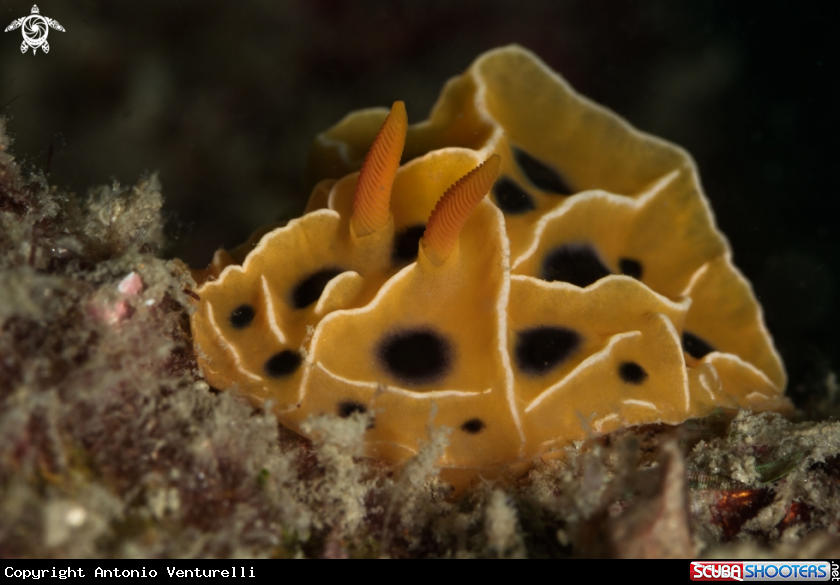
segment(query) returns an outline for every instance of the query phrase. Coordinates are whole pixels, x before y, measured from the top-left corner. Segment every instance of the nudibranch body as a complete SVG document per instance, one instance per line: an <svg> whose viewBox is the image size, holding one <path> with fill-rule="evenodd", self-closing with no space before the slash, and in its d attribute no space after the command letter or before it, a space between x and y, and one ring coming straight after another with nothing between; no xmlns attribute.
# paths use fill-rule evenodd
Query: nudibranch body
<svg viewBox="0 0 840 585"><path fill-rule="evenodd" d="M373 418L366 432L368 455L399 464L418 452L432 425L453 429L440 466L454 470L489 470L529 460L579 440L638 424L681 422L722 409L786 410L785 374L747 280L733 267L727 242L717 230L690 157L679 148L635 130L617 116L580 96L532 54L516 46L488 52L446 86L428 121L408 127L403 105L354 113L316 139L305 176L314 188L305 215L283 226L262 230L233 252L218 251L209 269L196 274L202 281L192 325L198 357L209 384L221 389L235 388L258 402L270 401L280 421L296 431L310 415L370 412Z"/></svg>

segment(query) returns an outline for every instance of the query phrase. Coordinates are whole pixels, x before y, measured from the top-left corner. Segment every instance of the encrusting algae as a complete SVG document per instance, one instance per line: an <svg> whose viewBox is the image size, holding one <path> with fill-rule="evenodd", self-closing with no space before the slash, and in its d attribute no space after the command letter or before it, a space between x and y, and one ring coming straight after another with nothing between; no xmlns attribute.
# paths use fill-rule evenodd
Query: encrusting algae
<svg viewBox="0 0 840 585"><path fill-rule="evenodd" d="M481 55L467 72L448 83L428 120L409 127L403 104L353 113L316 139L305 173L312 192L305 215L284 225L264 227L238 249L217 252L209 269L193 272L200 284L191 323L199 363L209 384L220 389L234 388L260 404L268 401L281 423L305 435L304 423L314 415L367 413L366 455L399 464L418 454L431 426L453 429L439 462L450 478L489 474L548 455L580 440L637 425L680 422L708 415L719 408L786 412L792 407L783 395L786 377L749 284L732 264L728 244L716 228L691 158L677 147L633 129L614 114L580 96L530 52L513 45Z"/></svg>

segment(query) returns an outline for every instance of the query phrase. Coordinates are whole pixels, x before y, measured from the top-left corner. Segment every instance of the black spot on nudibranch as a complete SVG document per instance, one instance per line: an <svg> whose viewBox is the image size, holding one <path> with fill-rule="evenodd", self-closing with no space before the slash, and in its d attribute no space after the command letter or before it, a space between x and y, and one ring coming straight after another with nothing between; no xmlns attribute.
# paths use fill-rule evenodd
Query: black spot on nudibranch
<svg viewBox="0 0 840 585"><path fill-rule="evenodd" d="M715 347L696 335L686 331L682 334L682 343L684 351L696 359L701 359L711 352L716 351Z"/></svg>
<svg viewBox="0 0 840 585"><path fill-rule="evenodd" d="M486 425L481 419L477 418L473 418L464 422L460 427L464 432L471 434L477 434L481 432L486 426Z"/></svg>
<svg viewBox="0 0 840 585"><path fill-rule="evenodd" d="M618 370L618 374L622 381L629 384L638 385L642 384L648 377L648 374L638 363L628 361L620 363Z"/></svg>
<svg viewBox="0 0 840 585"><path fill-rule="evenodd" d="M396 265L404 264L413 262L417 259L419 246L419 241L425 233L425 225L420 224L405 228L395 235L392 252L392 262Z"/></svg>
<svg viewBox="0 0 840 585"><path fill-rule="evenodd" d="M566 244L553 249L546 254L543 261L541 279L548 281L559 281L568 282L580 287L585 287L612 273L607 268L601 261L596 252L589 244Z"/></svg>
<svg viewBox="0 0 840 585"><path fill-rule="evenodd" d="M572 195L574 192L558 171L551 166L520 149L512 147L514 158L522 171L535 187L541 190L552 194L565 195Z"/></svg>
<svg viewBox="0 0 840 585"><path fill-rule="evenodd" d="M345 401L339 402L337 408L337 413L340 418L348 418L354 413L359 413L363 414L367 411L367 407L357 401Z"/></svg>
<svg viewBox="0 0 840 585"><path fill-rule="evenodd" d="M297 309L302 309L316 302L320 297L329 281L345 271L336 267L331 267L322 269L301 280L294 288L292 292L291 299L293 307Z"/></svg>
<svg viewBox="0 0 840 585"><path fill-rule="evenodd" d="M230 314L229 319L230 324L236 329L241 329L247 327L252 323L255 316L255 312L252 306L247 304L243 304L234 309Z"/></svg>
<svg viewBox="0 0 840 585"><path fill-rule="evenodd" d="M514 352L517 366L523 372L540 375L546 373L568 359L581 344L581 336L569 328L544 326L520 331L517 335L517 339Z"/></svg>
<svg viewBox="0 0 840 585"><path fill-rule="evenodd" d="M535 205L531 196L526 190L509 177L503 176L497 180L493 187L493 191L496 202L503 213L511 215L521 214L535 209Z"/></svg>
<svg viewBox="0 0 840 585"><path fill-rule="evenodd" d="M386 336L380 343L378 349L378 357L381 364L392 376L408 384L422 384L436 381L445 376L450 369L452 358L452 351L449 343L443 336L428 328L401 330Z"/></svg>
<svg viewBox="0 0 840 585"><path fill-rule="evenodd" d="M628 258L621 258L619 261L619 268L622 274L626 275L638 280L641 280L643 272L642 264L636 260Z"/></svg>
<svg viewBox="0 0 840 585"><path fill-rule="evenodd" d="M264 369L267 375L272 378L281 378L292 374L297 370L301 363L302 359L299 353L289 350L284 350L275 354L265 362Z"/></svg>

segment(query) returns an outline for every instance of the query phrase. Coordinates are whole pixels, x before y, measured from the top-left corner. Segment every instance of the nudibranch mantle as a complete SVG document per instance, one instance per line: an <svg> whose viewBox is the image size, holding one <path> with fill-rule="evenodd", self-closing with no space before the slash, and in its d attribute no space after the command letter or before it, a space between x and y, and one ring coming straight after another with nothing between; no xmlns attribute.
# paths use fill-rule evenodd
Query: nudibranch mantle
<svg viewBox="0 0 840 585"><path fill-rule="evenodd" d="M195 272L200 299L191 322L199 362L210 385L220 389L234 388L259 403L269 401L282 424L298 431L310 415L371 413L365 441L368 455L399 464L415 454L427 439L430 424L453 429L440 466L454 470L489 470L527 461L576 441L634 425L681 422L722 408L784 411L791 407L784 395L785 373L748 282L732 264L728 243L716 228L691 158L682 149L637 131L614 114L580 96L530 52L514 45L484 54L464 74L448 82L428 121L408 127L403 104L353 113L315 140L305 174L313 191L305 215L284 225L265 227L233 251L218 250L209 269Z"/></svg>

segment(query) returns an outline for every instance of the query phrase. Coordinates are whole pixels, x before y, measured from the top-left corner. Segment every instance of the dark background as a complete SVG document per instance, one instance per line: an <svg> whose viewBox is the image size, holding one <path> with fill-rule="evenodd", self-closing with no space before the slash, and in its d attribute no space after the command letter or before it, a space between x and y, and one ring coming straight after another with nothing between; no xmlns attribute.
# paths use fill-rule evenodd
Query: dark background
<svg viewBox="0 0 840 585"><path fill-rule="evenodd" d="M41 14L58 20L68 32L50 31L50 54L20 54L21 32L0 33L0 114L7 115L16 153L32 172L48 169L50 183L83 195L89 186L116 181L132 185L143 175L157 170L162 181L170 244L165 253L203 267L218 246L232 247L263 223L300 214L307 196L298 186L310 140L352 110L406 100L410 121L424 120L445 80L462 72L484 50L514 42L532 49L584 94L616 111L640 128L681 145L694 155L719 225L732 244L736 263L753 283L791 376L790 394L801 404L826 392L825 378L840 360L836 303L840 259L836 221L838 151L838 10L825 4L784 2L573 0L534 1L410 0L395 2L355 0L197 1L42 0ZM32 1L0 0L0 29L31 11Z"/></svg>

